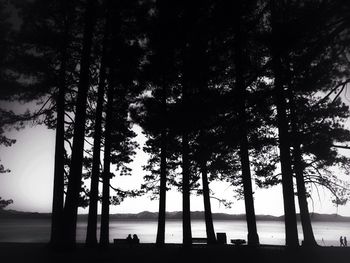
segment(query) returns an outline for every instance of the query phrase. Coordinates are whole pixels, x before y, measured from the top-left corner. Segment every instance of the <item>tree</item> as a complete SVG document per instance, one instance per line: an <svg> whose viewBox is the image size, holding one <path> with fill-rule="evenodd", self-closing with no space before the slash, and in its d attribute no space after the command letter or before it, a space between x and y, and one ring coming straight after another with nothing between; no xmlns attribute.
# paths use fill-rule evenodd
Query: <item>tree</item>
<svg viewBox="0 0 350 263"><path fill-rule="evenodd" d="M159 81L155 81L155 84L160 86L161 90L161 106L160 110L162 127L160 133L160 152L160 174L159 197L159 204L158 223L156 243L158 246L162 246L165 242L165 231L166 209L167 174L167 128L166 123L167 113L167 96L168 76L172 61L171 58L173 54L172 45L171 43L172 35L169 30L171 27L174 19L170 4L165 1L157 1L158 12L159 12L157 27L158 30L154 30L154 49L156 53L154 59L155 67L157 67Z"/></svg>
<svg viewBox="0 0 350 263"><path fill-rule="evenodd" d="M311 219L309 213L307 201L307 195L304 178L302 162L302 156L299 139L300 134L298 131L297 123L299 123L297 119L296 114L294 102L292 93L289 97L290 108L291 129L293 151L294 171L296 179L298 198L299 206L300 210L300 214L304 238L303 245L308 246L316 246L316 241L313 232L311 223Z"/></svg>
<svg viewBox="0 0 350 263"><path fill-rule="evenodd" d="M62 229L64 200L64 159L65 149L64 144L65 122L65 104L66 82L67 60L68 53L67 51L69 43L69 28L71 20L68 14L68 10L69 6L67 1L63 1L61 9L64 22L63 21L62 39L63 37L62 45L59 51L61 56L60 61L59 85L56 100L57 113L56 126L55 162L54 175L53 203L52 208L51 238L50 242L54 245L58 243L62 242L62 236L63 227Z"/></svg>
<svg viewBox="0 0 350 263"><path fill-rule="evenodd" d="M182 211L183 245L186 247L192 245L191 219L190 206L190 179L191 175L190 164L189 134L191 130L189 125L191 120L187 114L190 110L190 104L191 90L193 90L196 83L192 82L192 76L194 69L192 66L194 61L192 56L193 47L191 40L191 34L198 15L194 10L196 5L195 1L188 4L184 4L184 16L181 22L181 24L184 34L182 37L182 68L181 91L181 108L180 117L183 122L180 128L181 132L181 153L182 161L181 165L182 171Z"/></svg>
<svg viewBox="0 0 350 263"><path fill-rule="evenodd" d="M86 7L84 31L83 42L82 47L80 68L79 85L76 104L76 109L74 129L73 147L72 152L70 172L66 198L64 210L63 237L64 242L68 245L73 245L75 242L78 203L81 187L82 165L84 145L84 138L86 114L86 106L87 94L89 87L89 79L90 57L95 16L95 6L94 1L88 0L86 3Z"/></svg>
<svg viewBox="0 0 350 263"><path fill-rule="evenodd" d="M106 82L106 73L108 50L110 27L110 19L109 15L108 6L106 6L105 30L104 31L101 62L99 72L99 78L98 93L96 110L95 117L94 133L93 152L93 161L91 175L90 197L88 221L86 243L93 246L97 244L97 214L98 192L98 188L100 173L100 153L101 149L102 129L102 120L103 106Z"/></svg>
<svg viewBox="0 0 350 263"><path fill-rule="evenodd" d="M289 247L299 246L298 237L296 215L295 208L293 184L293 179L291 163L290 146L290 137L287 117L286 98L285 89L284 91L285 84L283 74L281 71L282 67L281 60L281 56L283 56L283 46L278 42L279 36L283 29L283 24L281 24L281 18L278 14L277 8L278 4L274 1L271 1L271 28L272 32L271 49L272 68L274 75L274 92L275 102L277 109L277 124L279 137L280 160L282 175L282 181L284 205L286 239L286 245Z"/></svg>
<svg viewBox="0 0 350 263"><path fill-rule="evenodd" d="M110 199L109 201L110 196L109 192L110 186L110 181L111 173L110 175L111 156L110 158L111 152L111 143L112 116L113 112L112 111L112 106L114 102L114 86L110 83L107 94L106 124L104 138L105 138L104 149L104 159L103 166L104 168L102 176L103 181L102 198L102 204L100 236L100 243L103 247L109 244L109 205Z"/></svg>
<svg viewBox="0 0 350 263"><path fill-rule="evenodd" d="M54 1L48 2L38 1L29 2L13 2L13 6L9 5L9 10L17 10L18 18L14 19L14 25L9 26L12 30L12 34L10 34L6 45L8 50L4 66L3 78L5 87L4 99L10 100L29 101L46 99L39 111L32 113L28 112L20 116L13 116L12 122L20 121L37 120L38 123L46 122L50 128L57 124L56 143L55 174L52 221L52 233L51 242L56 244L60 242L62 229L61 227L63 204L63 184L64 176L63 172L64 166L63 162L64 154L64 112L66 81L66 75L68 60L67 55L69 33L68 20L71 20L71 6L64 2L59 4ZM57 119L54 121L53 113L57 108ZM53 106L47 106L51 100L54 101ZM43 121L42 116L46 117Z"/></svg>
<svg viewBox="0 0 350 263"><path fill-rule="evenodd" d="M173 147L176 140L176 132L171 132L171 124L169 112L169 108L173 102L175 86L179 80L177 73L179 71L177 63L178 57L177 53L178 47L178 4L174 1L164 1L160 0L153 6L148 7L152 10L155 10L150 17L145 29L149 41L146 47L146 52L149 50L147 61L142 70L140 79L144 90L144 96L139 99L137 107L133 107L132 114L133 120L140 125L148 136L147 145L144 150L151 154L146 170L151 171L151 175L145 175L146 182L142 187L145 192L152 191L154 197L159 196L159 210L158 219L157 238L156 242L158 246L162 246L165 241L166 192L174 175L172 173L176 166L174 154L176 151ZM158 187L153 186L159 183Z"/></svg>
<svg viewBox="0 0 350 263"><path fill-rule="evenodd" d="M140 61L143 54L139 39L140 35L138 29L137 24L139 13L143 14L143 10L139 3L120 2L116 3L111 3L111 22L113 26L111 29L111 39L109 57L107 64L108 70L107 81L108 85L107 98L105 127L104 158L103 184L102 199L101 230L100 243L102 246L109 244L109 206L111 202L110 191L110 180L114 175L110 170L112 164L116 165L116 171L120 171L120 176L130 175L130 168L126 165L131 162L137 145L132 139L137 135L131 129L131 121L128 115L130 106L141 91L137 83L138 72L140 65ZM139 194L137 191L125 191L112 187L116 192L117 196L112 197L112 203L116 204L120 203L125 196L135 196Z"/></svg>
<svg viewBox="0 0 350 263"><path fill-rule="evenodd" d="M249 2L246 7L241 1L235 7L235 19L235 27L236 39L234 48L235 56L235 69L236 85L239 107L238 111L239 123L238 133L240 144L240 150L239 152L241 161L243 186L245 205L247 222L248 232L248 245L259 245L259 238L257 233L255 213L251 179L249 155L249 151L247 125L246 100L246 86L244 78L245 72L245 66L247 66L246 59L244 53L243 46L247 37L244 33L244 29L242 27L242 14L245 10L242 9L249 7Z"/></svg>

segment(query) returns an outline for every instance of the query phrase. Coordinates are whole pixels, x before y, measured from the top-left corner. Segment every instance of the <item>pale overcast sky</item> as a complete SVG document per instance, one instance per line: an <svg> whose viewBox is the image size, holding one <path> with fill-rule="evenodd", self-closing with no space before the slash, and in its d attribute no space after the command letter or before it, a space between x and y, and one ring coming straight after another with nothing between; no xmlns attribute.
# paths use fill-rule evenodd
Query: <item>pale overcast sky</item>
<svg viewBox="0 0 350 263"><path fill-rule="evenodd" d="M8 148L0 147L0 153L1 161L7 168L11 169L11 174L0 174L0 196L6 199L12 198L15 202L8 208L17 210L41 212L50 212L52 199L53 177L54 149L54 144L55 132L42 126L37 126L27 128L18 132L16 131L11 132L11 136L17 139L17 143ZM280 186L265 190L255 189L255 206L257 214L283 215L283 206L282 191ZM336 213L343 215L350 216L350 204L336 208L330 201L330 196L326 191L320 190L319 195L314 190L313 199L313 204L309 199L310 211L322 213ZM145 172L141 169L147 160L147 155L140 150L131 166L133 169L133 177L118 177L112 180L113 185L123 188L139 187ZM152 201L146 196L125 200L120 206L111 206L111 213L135 213L147 210L150 211L157 211L158 207L158 201ZM228 209L221 205L216 200L212 200L212 208L213 212L221 212L235 214L240 213L244 213L244 205L243 201L234 201L232 208ZM182 198L180 193L173 191L169 191L167 198L167 211L180 211L182 208ZM214 183L210 185L219 198L232 198L233 194L231 189L226 185L222 183ZM203 210L202 196L192 196L191 201L191 211ZM145 139L140 133L137 139L142 144ZM85 210L81 209L80 212L87 213L87 209Z"/></svg>

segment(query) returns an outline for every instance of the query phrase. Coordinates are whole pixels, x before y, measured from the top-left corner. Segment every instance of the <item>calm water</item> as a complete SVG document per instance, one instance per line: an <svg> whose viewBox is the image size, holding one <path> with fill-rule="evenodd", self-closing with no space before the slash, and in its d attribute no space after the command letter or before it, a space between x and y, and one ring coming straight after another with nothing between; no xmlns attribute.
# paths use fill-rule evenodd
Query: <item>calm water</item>
<svg viewBox="0 0 350 263"><path fill-rule="evenodd" d="M50 224L49 220L36 219L23 219L19 220L0 220L0 242L49 242ZM154 243L156 239L157 221L132 221L134 220L124 221L115 220L110 223L110 238L124 238L129 234L137 234L142 242L147 243ZM315 236L320 245L333 246L339 246L339 236L347 236L350 241L350 222L343 222L339 223L329 222L315 222L313 225ZM284 226L283 222L267 221L258 221L258 230L261 244L273 244L280 245L284 244ZM238 221L217 220L214 223L215 232L226 232L228 240L241 238L246 240L246 223L243 221ZM182 243L182 237L181 220L169 220L166 224L166 243ZM193 237L205 237L205 225L203 221L199 220L193 220L192 225L192 231ZM78 222L77 239L80 242L84 242L86 233L86 222ZM299 238L302 240L301 226L298 224L299 232Z"/></svg>

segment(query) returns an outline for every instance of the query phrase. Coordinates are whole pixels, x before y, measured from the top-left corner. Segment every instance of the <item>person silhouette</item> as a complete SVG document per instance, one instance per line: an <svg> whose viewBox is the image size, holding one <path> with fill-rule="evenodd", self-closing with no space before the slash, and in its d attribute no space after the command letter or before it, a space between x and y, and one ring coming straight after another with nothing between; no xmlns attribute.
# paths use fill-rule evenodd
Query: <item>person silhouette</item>
<svg viewBox="0 0 350 263"><path fill-rule="evenodd" d="M347 247L347 239L345 235L343 241L344 245L343 243L344 247Z"/></svg>
<svg viewBox="0 0 350 263"><path fill-rule="evenodd" d="M340 235L340 245L341 247L344 246L343 239L342 235L341 237Z"/></svg>
<svg viewBox="0 0 350 263"><path fill-rule="evenodd" d="M133 244L139 244L140 242L140 241L137 235L135 233L133 236L132 242L133 240Z"/></svg>
<svg viewBox="0 0 350 263"><path fill-rule="evenodd" d="M131 234L128 234L127 238L126 239L127 243L130 244L132 243L132 239Z"/></svg>

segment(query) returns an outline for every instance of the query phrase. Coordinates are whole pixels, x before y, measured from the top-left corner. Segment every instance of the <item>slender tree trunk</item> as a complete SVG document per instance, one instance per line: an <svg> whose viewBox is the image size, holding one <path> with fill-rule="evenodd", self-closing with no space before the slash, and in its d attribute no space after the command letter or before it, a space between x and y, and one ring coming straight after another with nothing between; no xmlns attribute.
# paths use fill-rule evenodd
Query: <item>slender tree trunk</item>
<svg viewBox="0 0 350 263"><path fill-rule="evenodd" d="M108 14L106 14L106 21L101 62L100 69L100 77L99 82L97 103L96 110L94 132L95 130L94 137L93 160L91 177L90 198L88 220L86 243L88 245L93 246L97 244L97 219L98 197L98 189L100 173L100 157L101 147L102 125L102 117L104 97L105 92L106 72L107 46L109 31L109 21Z"/></svg>
<svg viewBox="0 0 350 263"><path fill-rule="evenodd" d="M191 222L190 205L190 173L189 152L189 148L188 135L187 131L183 131L182 138L182 166L183 184L182 188L183 196L183 245L186 246L190 246L192 243Z"/></svg>
<svg viewBox="0 0 350 263"><path fill-rule="evenodd" d="M278 73L276 75L276 70L278 71L275 66L275 97L277 109L277 121L279 137L280 161L281 165L284 206L285 221L286 243L287 246L298 246L298 240L297 225L295 208L294 193L292 173L289 141L290 139L288 129L288 124L286 114L286 104L284 94L283 87L279 80Z"/></svg>
<svg viewBox="0 0 350 263"><path fill-rule="evenodd" d="M289 247L295 247L299 246L296 215L295 208L294 194L293 177L291 164L290 145L289 125L288 124L285 93L284 88L282 67L281 57L282 53L281 48L278 42L277 17L276 16L278 11L274 0L271 0L271 15L272 37L273 39L271 47L272 59L272 67L274 74L274 90L275 102L277 109L277 122L279 137L280 161L281 165L284 206L285 223L286 245Z"/></svg>
<svg viewBox="0 0 350 263"><path fill-rule="evenodd" d="M64 242L68 245L74 245L76 241L76 232L77 214L79 199L81 188L82 166L84 146L86 111L87 95L89 87L89 77L90 57L92 42L93 30L95 19L95 0L88 0L86 9L83 42L83 47L81 57L81 65L77 98L76 105L76 110L74 130L73 145L70 172L64 212L64 223L63 236Z"/></svg>
<svg viewBox="0 0 350 263"><path fill-rule="evenodd" d="M107 246L109 243L109 208L110 202L109 204L110 192L110 172L111 156L110 158L111 152L111 138L112 120L113 120L112 116L113 112L112 112L114 92L114 88L111 83L108 89L107 100L106 119L105 136L104 159L103 183L102 196L102 211L101 216L100 239L100 244L103 246Z"/></svg>
<svg viewBox="0 0 350 263"><path fill-rule="evenodd" d="M184 59L184 63L182 91L182 107L183 113L182 117L184 124L182 128L182 196L183 198L182 203L183 213L182 217L183 221L183 245L186 247L190 247L192 243L191 221L190 198L190 174L189 143L189 139L188 128L187 126L189 122L188 117L186 114L188 109L188 94L190 85L191 69L189 68L190 62L189 64L190 51L188 47L185 47Z"/></svg>
<svg viewBox="0 0 350 263"><path fill-rule="evenodd" d="M254 246L259 244L259 237L257 232L256 219L252 187L249 154L249 145L247 131L246 95L246 86L243 78L245 62L243 58L243 50L241 22L240 13L236 17L236 31L235 54L236 82L236 86L239 98L239 125L238 129L240 145L239 155L240 154L242 176L246 215L248 234L248 245Z"/></svg>
<svg viewBox="0 0 350 263"><path fill-rule="evenodd" d="M298 240L297 225L295 207L294 192L291 163L290 148L289 141L290 139L288 129L288 125L286 113L286 103L283 88L278 71L281 66L279 62L275 62L274 68L275 74L275 98L277 109L277 121L279 136L280 161L281 165L282 179L284 206L285 223L286 243L287 246L298 246Z"/></svg>
<svg viewBox="0 0 350 263"><path fill-rule="evenodd" d="M166 209L166 188L167 172L166 165L167 167L166 153L167 149L166 140L167 134L165 125L166 113L166 88L164 83L163 85L162 111L163 119L163 123L164 127L162 128L161 137L161 152L160 175L160 183L159 204L158 225L156 243L159 247L160 246L164 245L165 241L165 231Z"/></svg>
<svg viewBox="0 0 350 263"><path fill-rule="evenodd" d="M289 142L290 138L288 128L288 123L286 111L286 105L284 87L282 81L282 75L281 68L282 66L279 55L275 53L273 55L273 69L275 76L274 82L275 86L275 101L277 108L277 122L279 137L280 161L281 165L284 206L285 223L286 245L292 247L298 246L298 239L296 215L295 209L294 192L291 163L290 148Z"/></svg>
<svg viewBox="0 0 350 263"><path fill-rule="evenodd" d="M240 124L240 153L241 165L243 181L244 195L246 215L248 234L248 245L254 246L259 245L259 237L257 231L255 211L251 179L250 167L248 141L246 131L244 127L245 123L245 119ZM241 114L245 114L243 113L241 110Z"/></svg>
<svg viewBox="0 0 350 263"><path fill-rule="evenodd" d="M68 38L68 34L69 28L68 21L65 21L64 37L63 44L61 50L61 63L59 77L59 88L58 95L56 99L57 115L56 127L55 150L54 178L53 197L52 209L51 230L51 238L50 243L53 245L59 245L62 241L63 219L64 197L64 156L65 152L64 143L64 137L65 129L64 131L65 101L66 78L67 56ZM67 7L66 8L67 3L64 0L63 4L64 13L66 13Z"/></svg>
<svg viewBox="0 0 350 263"><path fill-rule="evenodd" d="M298 200L299 204L301 221L303 232L304 239L303 246L317 246L313 231L309 212L305 186L303 166L302 159L302 155L299 138L300 136L297 125L298 121L298 117L297 119L295 104L292 92L290 90L289 95L289 100L292 128L293 153L294 161L294 171L296 176L297 188Z"/></svg>
<svg viewBox="0 0 350 263"><path fill-rule="evenodd" d="M204 209L205 219L206 231L208 242L208 244L215 244L216 240L212 216L210 198L210 194L207 171L207 163L206 158L202 158L201 163L201 171L202 177L203 193Z"/></svg>

